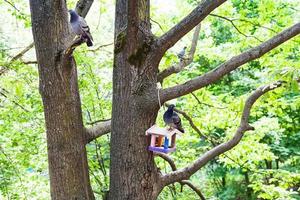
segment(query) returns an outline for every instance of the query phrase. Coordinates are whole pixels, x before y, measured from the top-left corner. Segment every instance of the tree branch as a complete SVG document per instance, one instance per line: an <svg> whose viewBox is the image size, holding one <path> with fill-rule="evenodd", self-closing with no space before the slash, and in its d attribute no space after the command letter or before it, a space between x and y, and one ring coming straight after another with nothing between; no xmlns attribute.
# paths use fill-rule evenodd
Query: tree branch
<svg viewBox="0 0 300 200"><path fill-rule="evenodd" d="M71 57L73 53L76 48L77 47L81 45L81 44L86 42L86 39L83 39L83 37L76 37L75 40L73 40L70 46L65 50L64 54L65 60L69 60L65 58L67 58Z"/></svg>
<svg viewBox="0 0 300 200"><path fill-rule="evenodd" d="M242 65L250 61L260 57L271 50L293 37L300 33L300 23L298 23L283 31L277 35L265 42L237 56L232 57L231 59L222 64L218 67L201 76L195 78L182 84L173 87L167 88L161 91L161 101L165 102L168 100L173 99L177 97L182 96L213 83L217 81L224 76L237 68Z"/></svg>
<svg viewBox="0 0 300 200"><path fill-rule="evenodd" d="M115 44L112 42L111 43L107 43L107 44L100 45L97 47L93 49L89 49L88 51L95 52L101 49L102 48Z"/></svg>
<svg viewBox="0 0 300 200"><path fill-rule="evenodd" d="M255 36L251 35L247 35L241 31L240 32L239 28L235 25L234 20L230 19L226 17L214 14L208 14L211 16L220 18L230 22L232 25L236 30L236 31L245 37L249 38L250 37L255 39L259 41L260 42L264 42Z"/></svg>
<svg viewBox="0 0 300 200"><path fill-rule="evenodd" d="M5 0L3 1L7 3L12 7L16 10L16 11L21 12L14 4L7 0Z"/></svg>
<svg viewBox="0 0 300 200"><path fill-rule="evenodd" d="M234 135L230 140L215 147L205 153L199 158L195 161L186 167L182 169L172 172L163 176L162 179L163 185L165 186L179 181L188 179L192 175L206 164L211 160L217 156L231 149L239 143L243 136L245 132L250 130L254 130L254 128L248 124L249 114L250 116L250 111L253 105L259 97L268 92L280 86L281 86L281 82L276 82L276 83L266 86L261 87L254 91L246 100L242 115L241 120L239 127Z"/></svg>
<svg viewBox="0 0 300 200"><path fill-rule="evenodd" d="M11 59L10 63L20 58L32 48L33 48L34 44L34 42L31 43L20 52Z"/></svg>
<svg viewBox="0 0 300 200"><path fill-rule="evenodd" d="M157 44L158 48L161 53L161 57L165 52L165 51L171 47L181 38L190 31L205 18L208 14L226 1L227 0L204 0L188 15L183 19L176 25L163 35L157 40Z"/></svg>
<svg viewBox="0 0 300 200"><path fill-rule="evenodd" d="M206 199L198 188L193 185L191 181L187 180L184 180L180 182L184 185L185 185L189 186L193 191L197 193L201 200L206 200Z"/></svg>
<svg viewBox="0 0 300 200"><path fill-rule="evenodd" d="M196 131L201 138L201 139L205 140L208 139L207 136L204 135L198 128L194 123L191 117L185 112L176 108L174 108L174 111L181 114L181 116L182 114L184 118L189 121L190 126ZM169 104L166 103L165 105L168 107Z"/></svg>
<svg viewBox="0 0 300 200"><path fill-rule="evenodd" d="M78 14L82 17L85 18L92 5L94 0L78 0L77 5L76 3L76 7L75 9Z"/></svg>
<svg viewBox="0 0 300 200"><path fill-rule="evenodd" d="M87 143L88 143L97 138L110 132L111 130L111 120L109 120L107 121L101 122L96 124L96 125L89 128L85 128L86 139Z"/></svg>
<svg viewBox="0 0 300 200"><path fill-rule="evenodd" d="M161 157L163 159L168 162L172 170L172 171L176 171L177 169L175 163L171 157L166 154L159 152L155 152L154 155ZM183 185L187 185L194 191L198 194L201 200L206 200L202 193L201 192L197 187L193 185L193 183L187 180L183 180L178 182L183 186Z"/></svg>
<svg viewBox="0 0 300 200"><path fill-rule="evenodd" d="M0 70L0 76L5 73L9 70L9 65L10 65L15 61L19 59L21 60L23 64L34 64L30 62L30 63L22 61L21 59L24 55L25 54L32 48L33 48L34 44L34 42L33 42L27 46L21 51L14 56L12 58L7 64L4 64Z"/></svg>
<svg viewBox="0 0 300 200"><path fill-rule="evenodd" d="M198 41L200 31L201 27L201 24L198 24L195 29L193 36L191 47L188 55L186 59L180 59L180 62L164 70L160 73L158 75L157 79L158 82L162 82L164 78L165 78L171 75L172 74L180 72L181 70L187 66L192 63L196 49Z"/></svg>

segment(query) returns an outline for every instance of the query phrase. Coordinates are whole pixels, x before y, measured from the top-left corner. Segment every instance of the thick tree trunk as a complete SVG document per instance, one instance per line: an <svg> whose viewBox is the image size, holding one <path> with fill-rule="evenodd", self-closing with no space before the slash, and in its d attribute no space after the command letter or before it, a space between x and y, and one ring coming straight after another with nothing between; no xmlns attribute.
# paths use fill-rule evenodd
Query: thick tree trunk
<svg viewBox="0 0 300 200"><path fill-rule="evenodd" d="M94 199L90 184L88 170L87 157L85 147L86 139L83 133L83 126L78 88L76 65L73 57L64 57L64 51L72 40L69 28L67 10L64 0L46 0L44 1L30 0L30 4L32 21L32 28L36 50L39 68L40 86L40 91L43 101L46 125L47 135L49 169L51 193L52 199Z"/></svg>
<svg viewBox="0 0 300 200"><path fill-rule="evenodd" d="M157 184L159 175L155 166L153 154L147 151L147 138L144 131L151 126L155 121L159 106L153 102L157 102L157 96L153 96L156 86L156 70L154 70L158 63L153 60L150 63L151 39L149 16L149 0L128 1L124 0L118 0L116 4L115 45L115 52L113 76L113 105L112 118L111 153L110 180L110 187L109 200L122 200L126 199L131 200L147 200L156 199L160 191L161 187Z"/></svg>

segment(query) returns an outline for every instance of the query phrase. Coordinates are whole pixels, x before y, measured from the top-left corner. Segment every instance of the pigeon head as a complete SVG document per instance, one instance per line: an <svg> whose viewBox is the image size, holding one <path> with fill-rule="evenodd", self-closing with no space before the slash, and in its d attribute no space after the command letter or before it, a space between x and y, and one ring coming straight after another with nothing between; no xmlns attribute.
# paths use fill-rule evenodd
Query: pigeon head
<svg viewBox="0 0 300 200"><path fill-rule="evenodd" d="M68 10L68 12L69 12L71 17L70 21L72 22L77 20L79 17L79 15L75 12L77 11L75 11L71 9L72 10Z"/></svg>
<svg viewBox="0 0 300 200"><path fill-rule="evenodd" d="M168 110L173 110L175 106L176 105L172 104L168 106Z"/></svg>

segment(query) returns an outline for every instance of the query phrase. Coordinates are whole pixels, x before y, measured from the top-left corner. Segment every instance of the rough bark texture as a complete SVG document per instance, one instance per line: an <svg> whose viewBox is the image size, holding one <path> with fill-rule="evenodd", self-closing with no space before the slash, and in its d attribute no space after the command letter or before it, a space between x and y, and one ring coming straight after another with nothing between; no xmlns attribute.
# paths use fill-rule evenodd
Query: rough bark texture
<svg viewBox="0 0 300 200"><path fill-rule="evenodd" d="M161 94L162 102L182 96L199 89L204 87L215 82L224 76L237 68L242 65L250 61L258 58L262 56L266 53L292 38L300 33L300 23L298 23L283 31L277 35L263 43L253 48L238 55L233 57L218 67L200 76L181 84L162 90Z"/></svg>
<svg viewBox="0 0 300 200"><path fill-rule="evenodd" d="M80 99L78 89L76 65L72 53L77 44L72 46L72 34L70 33L65 0L30 0L33 33L39 69L40 81L40 91L43 100L47 134L48 153L51 195L52 199L94 199L89 180L87 158L85 147L86 143L110 131L111 131L110 191L107 199L114 200L155 200L164 186L187 179L212 159L237 145L242 137L244 132L253 128L248 125L248 119L252 105L263 94L279 86L280 84L260 88L252 94L246 102L240 125L234 137L227 142L219 145L204 154L188 166L162 176L155 165L153 154L147 150L148 142L144 131L154 124L159 106L156 85L159 62L165 51L204 19L209 13L226 1L224 0L205 0L184 19L159 38L155 39L151 33L149 12L150 0L116 0L115 39L113 77L113 101L112 120L98 124L91 128L87 129L83 127ZM211 84L239 66L264 54L299 33L300 25L296 24L268 41L229 60L214 70L187 82L161 91L161 102L178 97ZM77 5L81 15L85 16L93 0L80 0ZM194 187L194 191L200 195L200 191ZM191 182L183 182L191 187Z"/></svg>
<svg viewBox="0 0 300 200"><path fill-rule="evenodd" d="M147 200L156 199L159 192L159 188L157 182L158 175L157 170L154 164L153 154L147 150L147 138L145 135L145 130L154 124L159 106L154 104L155 100L152 95L156 87L156 71L152 69L158 66L158 62L150 62L151 42L151 38L149 18L149 0L133 0L129 1L123 0L117 0L116 5L114 64L113 75L113 102L112 119L111 142L110 190L109 195L109 199L114 200Z"/></svg>
<svg viewBox="0 0 300 200"><path fill-rule="evenodd" d="M72 56L68 57L63 56L65 50L72 40L69 28L66 5L64 0L49 0L41 1L31 0L30 3L32 22L32 28L36 50L39 72L40 84L39 89L43 100L47 137L48 155L51 195L52 199L94 199L89 180L87 158L85 147L86 140L83 126L77 80L77 74L75 61Z"/></svg>

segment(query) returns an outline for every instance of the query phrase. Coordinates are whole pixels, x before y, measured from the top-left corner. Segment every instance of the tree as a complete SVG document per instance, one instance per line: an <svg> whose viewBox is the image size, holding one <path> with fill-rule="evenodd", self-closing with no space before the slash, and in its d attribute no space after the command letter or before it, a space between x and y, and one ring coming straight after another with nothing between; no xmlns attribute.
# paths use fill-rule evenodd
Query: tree
<svg viewBox="0 0 300 200"><path fill-rule="evenodd" d="M156 199L159 194L164 187L176 182L180 182L189 185L186 181L192 175L212 159L237 145L245 132L254 129L248 123L251 108L257 99L265 93L280 86L282 82L276 83L258 88L246 101L243 112L240 125L232 139L213 148L186 167L164 175L155 166L153 153L146 151L147 139L144 134L146 129L155 123L159 107L156 83L171 74L180 71L173 67L168 69L168 73L158 71L159 63L167 50L202 21L214 10L223 4L225 0L204 0L188 15L175 26L160 37L156 37L151 33L150 18L150 1L144 0L116 1L114 58L113 77L113 97L112 120L100 123L89 129L85 128L83 124L81 106L78 88L76 62L72 54L75 47L72 41L73 35L68 27L68 22L66 2L62 0L51 0L40 1L30 0L32 27L39 69L40 81L40 91L43 101L47 133L48 155L51 192L52 199L94 199L90 184L85 146L89 142L98 137L111 131L110 191L108 197L110 199ZM300 24L297 23L267 41L236 56L223 63L211 71L181 84L161 90L160 95L161 103L184 95L214 83L240 66L261 56L300 33ZM79 14L84 16L93 1L79 0L78 7Z"/></svg>

